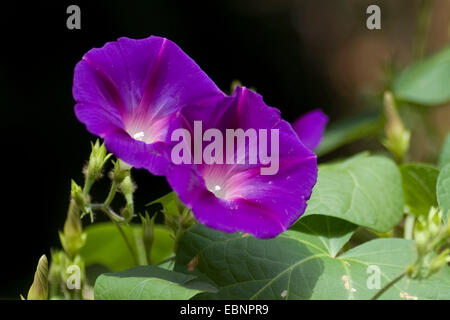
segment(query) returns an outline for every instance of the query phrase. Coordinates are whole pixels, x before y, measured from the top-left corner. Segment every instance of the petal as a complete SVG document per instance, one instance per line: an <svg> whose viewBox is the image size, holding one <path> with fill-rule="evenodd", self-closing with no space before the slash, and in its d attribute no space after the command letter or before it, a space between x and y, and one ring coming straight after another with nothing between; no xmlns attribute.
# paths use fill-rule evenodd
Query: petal
<svg viewBox="0 0 450 320"><path fill-rule="evenodd" d="M83 123L85 123L91 133L103 138L109 132L118 128L123 128L122 120L120 116L116 110L106 110L102 107L94 108L88 105L82 104L77 104L75 107L75 113L77 118Z"/></svg>
<svg viewBox="0 0 450 320"><path fill-rule="evenodd" d="M249 164L247 152L245 164L225 164L171 165L167 175L168 182L186 205L191 208L196 218L207 226L227 232L243 231L261 238L271 238L288 229L303 213L317 178L317 163L315 154L303 145L289 123L281 119L279 111L264 104L261 96L245 88L237 88L231 99L225 99L216 108L216 114L222 114L219 118L211 113L210 123L205 117L206 113L196 112L188 108L181 111L186 123L191 123L195 120L202 120L205 128L211 126L211 122L225 134L225 129L279 129L279 171L273 175L261 175L261 163Z"/></svg>
<svg viewBox="0 0 450 320"><path fill-rule="evenodd" d="M101 48L95 48L86 53L75 69L73 89L73 95L77 103L75 110L77 118L86 125L89 132L104 138L113 153L134 166L146 168L153 173L164 172L166 168L158 168L160 161L154 161L153 155L144 154L143 150L155 150L150 146L143 146L142 143L149 145L165 141L168 127L173 116L185 106L199 107L213 104L225 96L198 65L175 44L168 39L152 36L146 39L136 40L122 37L115 42L109 42ZM125 141L131 143L134 147L129 149ZM133 155L133 150L138 153Z"/></svg>
<svg viewBox="0 0 450 320"><path fill-rule="evenodd" d="M111 131L104 137L106 148L112 153L122 160L136 168L144 168L156 175L164 175L169 164L168 158L166 154L166 145L162 142L157 142L150 144L146 144L145 142L136 140L130 137L130 135L121 129L117 129Z"/></svg>
<svg viewBox="0 0 450 320"><path fill-rule="evenodd" d="M311 150L313 150L318 147L322 139L325 128L328 122L328 118L321 110L317 109L303 115L294 122L293 127L302 142Z"/></svg>

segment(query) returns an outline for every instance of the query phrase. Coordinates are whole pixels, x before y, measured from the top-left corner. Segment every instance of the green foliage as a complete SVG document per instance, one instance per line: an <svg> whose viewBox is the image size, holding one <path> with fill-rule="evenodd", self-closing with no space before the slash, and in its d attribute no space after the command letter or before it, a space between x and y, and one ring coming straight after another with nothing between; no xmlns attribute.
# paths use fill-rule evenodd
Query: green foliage
<svg viewBox="0 0 450 320"><path fill-rule="evenodd" d="M437 206L436 189L436 184L439 173L439 170L429 165L417 163L418 164L411 164L403 165L400 169L402 176L403 185L405 200L405 205L408 212L417 216L422 215L427 215L431 206Z"/></svg>
<svg viewBox="0 0 450 320"><path fill-rule="evenodd" d="M94 289L94 295L96 300L119 300L123 299L142 300L150 299L159 300L167 300L171 299L182 300L189 299L201 292L213 291L216 289L206 282L198 281L196 276L176 272L153 266L140 266L125 271L114 273L106 273L97 278Z"/></svg>
<svg viewBox="0 0 450 320"><path fill-rule="evenodd" d="M100 264L113 271L120 271L136 266L133 258L114 223L98 223L88 226L85 230L87 237L85 246L81 250L81 255L84 259L86 266L96 264ZM173 248L173 240L169 231L166 227L159 225L155 225L154 233L155 233L154 245L152 246L151 259L152 263L159 263L171 255ZM142 230L141 226L135 225L123 228L126 235L132 242L135 252L139 247L143 247L142 240Z"/></svg>
<svg viewBox="0 0 450 320"><path fill-rule="evenodd" d="M441 171L438 178L436 190L437 194L437 199L439 206L443 211L443 217L444 221L447 221L450 209L450 164L447 164Z"/></svg>
<svg viewBox="0 0 450 320"><path fill-rule="evenodd" d="M387 158L378 156L370 156L363 154L338 163L319 166L318 180L308 204L305 214L319 214L333 216L380 232L384 232L389 230L398 223L402 216L403 210L403 193L400 173L395 163Z"/></svg>
<svg viewBox="0 0 450 320"><path fill-rule="evenodd" d="M315 153L320 156L328 153L342 146L357 140L377 133L381 131L383 127L383 121L378 112L368 114L360 115L353 118L344 120L331 125L327 129L322 140Z"/></svg>
<svg viewBox="0 0 450 320"><path fill-rule="evenodd" d="M320 237L312 236L311 232L295 231L288 231L274 239L266 240L257 239L240 233L228 234L213 230L201 225L196 225L187 232L180 245L175 268L176 271L184 272L188 269L192 270L192 261L196 261L194 272L203 274L213 281L219 290L214 293L203 293L197 298L206 299L369 299L379 290L370 284L370 265L379 269L381 287L402 273L417 258L413 241L401 239L378 239L367 242L336 257L332 255L344 242L330 250L326 234L321 232ZM420 299L450 299L449 267L434 276L422 281L407 279L402 280L383 294L381 298L398 299L406 299L411 296ZM347 231L340 226L332 229L327 234L331 237L343 238ZM319 221L309 221L316 225Z"/></svg>
<svg viewBox="0 0 450 320"><path fill-rule="evenodd" d="M298 222L290 229L302 232L304 241L308 241L309 236L311 238L309 242L315 242L318 238L320 241L319 245L322 249L328 252L330 256L335 257L341 249L350 239L357 227L356 225L340 219L331 216L317 215L310 215L300 218Z"/></svg>
<svg viewBox="0 0 450 320"><path fill-rule="evenodd" d="M141 216L141 225L129 223L136 217L130 166L117 159L109 176L112 180L110 192L102 203L91 203L90 188L102 175L105 164L111 156L99 141L92 145L92 152L86 170L83 188L72 181L71 205L61 238L63 250L53 255L49 276L50 289L61 288L67 279L66 268L69 263L79 265L84 284L85 267L113 270L96 277L94 291L95 299L297 299L369 299L373 298L414 300L431 299L450 299L450 251L448 215L450 211L450 133L444 142L437 167L422 163L403 164L404 159L409 159L410 129L405 127L396 102L428 106L442 104L450 100L450 45L431 56L415 63L394 78L392 86L384 93L385 117L379 111L330 125L316 153L322 155L359 139L385 132L383 144L395 159L363 153L340 161L320 165L316 184L304 214L289 230L272 239L258 239L246 233L224 233L196 223L190 209L172 192L147 205L161 204L166 226L155 224L155 216ZM93 221L95 211L105 213L113 222L92 224L83 230L80 215L89 214ZM125 198L127 206L117 212L110 206L119 189ZM83 297L66 290L65 296L69 298ZM409 238L378 238L389 234ZM370 241L360 235L369 234ZM48 298L43 293L37 298Z"/></svg>
<svg viewBox="0 0 450 320"><path fill-rule="evenodd" d="M393 90L396 97L402 100L422 105L435 105L444 103L450 100L450 45L442 49L430 57L417 62L412 65L402 72L394 81L393 86Z"/></svg>

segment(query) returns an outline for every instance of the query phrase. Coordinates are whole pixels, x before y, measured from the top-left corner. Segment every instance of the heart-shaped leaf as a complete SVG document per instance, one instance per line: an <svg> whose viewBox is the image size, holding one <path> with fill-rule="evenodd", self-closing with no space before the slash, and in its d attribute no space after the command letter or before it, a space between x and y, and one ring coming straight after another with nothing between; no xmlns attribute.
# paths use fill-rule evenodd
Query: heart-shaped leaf
<svg viewBox="0 0 450 320"><path fill-rule="evenodd" d="M396 97L406 101L423 105L435 105L444 103L450 100L450 45L442 49L433 55L410 66L395 79L393 85L393 90Z"/></svg>
<svg viewBox="0 0 450 320"><path fill-rule="evenodd" d="M403 213L403 195L401 175L397 167L393 161L387 158L379 156L370 156L363 154L338 163L319 166L318 179L304 215L317 214L333 216L380 232L388 231L399 222Z"/></svg>
<svg viewBox="0 0 450 320"><path fill-rule="evenodd" d="M206 282L198 281L196 276L176 272L153 266L140 266L125 271L114 273L107 273L102 275L97 278L94 289L94 296L96 300L184 300L189 299L202 292L211 291L216 289Z"/></svg>
<svg viewBox="0 0 450 320"><path fill-rule="evenodd" d="M400 168L402 176L405 204L408 212L417 216L422 215L427 215L431 206L437 206L436 189L436 184L439 173L439 170L429 165L417 163L419 164L410 164L404 165Z"/></svg>
<svg viewBox="0 0 450 320"><path fill-rule="evenodd" d="M227 234L200 225L196 225L185 234L180 244L175 269L182 272L195 272L203 274L216 284L219 292L199 294L198 298L203 299L368 299L374 296L378 290L405 271L408 266L416 260L415 244L410 240L389 238L372 240L335 257L325 250L321 239L298 231L288 231L274 239L262 240L241 233ZM450 299L449 267L445 267L437 274L426 280L418 281L405 278L386 291L380 298L401 299Z"/></svg>
<svg viewBox="0 0 450 320"><path fill-rule="evenodd" d="M85 246L81 250L81 254L87 267L88 265L98 264L102 265L113 271L119 271L128 269L136 265L122 237L114 223L106 222L104 223L96 223L88 226L85 230L87 237ZM159 225L155 225L155 238L151 253L151 258L154 263L162 261L173 253L173 239L170 232L165 226ZM123 228L124 232L136 251L144 246L141 242L142 234L142 228L138 225L131 225Z"/></svg>

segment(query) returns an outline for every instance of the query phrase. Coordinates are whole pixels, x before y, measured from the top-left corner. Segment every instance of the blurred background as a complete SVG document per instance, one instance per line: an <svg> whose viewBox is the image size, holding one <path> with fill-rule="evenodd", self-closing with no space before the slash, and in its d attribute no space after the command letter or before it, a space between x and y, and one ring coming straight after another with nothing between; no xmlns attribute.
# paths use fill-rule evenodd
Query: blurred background
<svg viewBox="0 0 450 320"><path fill-rule="evenodd" d="M177 1L173 0L73 1L44 1L2 3L0 65L1 195L0 246L0 298L18 299L20 294L26 294L32 281L35 267L41 253L49 254L51 247L59 247L58 230L62 229L68 204L71 178L82 183L81 170L90 153L90 141L95 140L75 118L71 91L74 66L86 51L122 36L144 38L152 34L170 38L197 62L221 89L228 92L232 81L238 79L243 85L255 88L269 105L279 108L286 120L293 121L301 114L318 107L330 116L331 125L349 117L368 114L381 108L381 94L396 69L401 69L416 57L433 52L449 42L450 0L398 0L394 1L356 0L271 0ZM440 105L429 114L424 125L433 128L431 136L419 128L414 131L411 160L432 160L450 125L450 107ZM146 203L170 191L164 178L151 176L148 172L134 170L133 175L138 186L136 193L137 212L142 212ZM326 161L367 149L383 151L378 139L371 137L333 151L319 160ZM367 30L366 25L366 9L372 3L381 7L381 30ZM66 26L66 9L72 3L81 7L81 30L68 30ZM94 196L104 199L108 181L94 188Z"/></svg>

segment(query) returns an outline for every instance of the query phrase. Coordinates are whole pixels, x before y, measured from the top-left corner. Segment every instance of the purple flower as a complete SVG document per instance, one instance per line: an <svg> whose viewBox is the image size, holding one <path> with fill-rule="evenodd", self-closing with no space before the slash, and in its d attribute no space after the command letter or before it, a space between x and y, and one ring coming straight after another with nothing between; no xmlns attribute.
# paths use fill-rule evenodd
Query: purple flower
<svg viewBox="0 0 450 320"><path fill-rule="evenodd" d="M185 160L189 158L193 164L185 163L171 165L167 173L168 182L179 197L193 212L198 221L210 227L227 232L239 231L249 233L260 238L271 238L288 229L303 214L317 177L316 155L304 146L289 123L281 119L279 110L266 105L261 96L245 88L237 87L233 95L222 100L215 107L203 108L186 108L181 111L177 124L170 129L172 143L172 162L180 150L183 141L191 151L188 155L185 148L180 154ZM249 128L266 134L267 142L265 150L269 154L276 157L278 161L275 165L275 169L268 173L269 162L261 162L261 139L257 143L250 143L251 138L245 139L245 155L239 156L239 142L230 149L236 153L229 156L229 148L219 143L217 149L214 153L208 147L221 136L226 137L229 129L242 129L245 133ZM196 145L190 139L196 136L195 130L199 128L200 120L204 134L201 144L204 160L194 162ZM213 138L207 134L208 129L216 130ZM258 154L258 163L251 163L251 158ZM179 133L180 126L186 131L183 139ZM223 152L223 161L217 155ZM278 131L278 137L270 134ZM234 164L228 163L230 159L235 160ZM263 175L262 167L267 171ZM211 163L211 157L216 161Z"/></svg>
<svg viewBox="0 0 450 320"><path fill-rule="evenodd" d="M197 107L211 105L225 96L195 62L176 45L168 39L152 36L146 39L136 40L121 37L117 42L111 42L99 49L95 48L86 53L75 69L73 89L73 96L76 101L75 112L78 119L85 124L89 132L104 138L107 149L124 161L137 168L145 168L154 174L163 175L169 162L165 154L166 148L164 143L169 125L180 109L186 106Z"/></svg>
<svg viewBox="0 0 450 320"><path fill-rule="evenodd" d="M293 127L303 144L311 150L315 150L317 148L321 141L326 125L328 121L328 117L320 110L314 110L305 114L299 118L293 123Z"/></svg>

